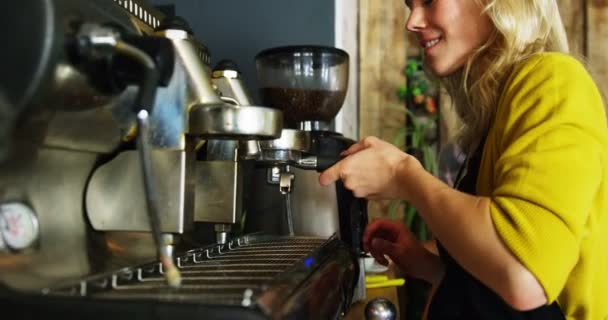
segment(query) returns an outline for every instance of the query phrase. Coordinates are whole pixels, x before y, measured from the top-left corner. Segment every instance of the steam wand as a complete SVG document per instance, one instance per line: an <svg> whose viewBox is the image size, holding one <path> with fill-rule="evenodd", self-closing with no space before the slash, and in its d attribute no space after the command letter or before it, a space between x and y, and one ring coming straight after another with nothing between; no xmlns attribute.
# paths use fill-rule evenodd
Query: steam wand
<svg viewBox="0 0 608 320"><path fill-rule="evenodd" d="M139 88L138 94L134 102L135 110L137 113L137 138L139 154L141 159L147 209L149 219L159 259L165 271L164 275L168 284L172 287L179 287L181 284L181 275L174 263L170 252L163 250L166 246L163 241L160 229L160 221L157 202L158 198L154 183L154 178L151 161L151 145L149 139L149 110L153 105L157 83L159 76L154 62L147 54L135 47L119 40L115 46L116 51L131 58L142 66L143 74Z"/></svg>
<svg viewBox="0 0 608 320"><path fill-rule="evenodd" d="M140 69L123 72L113 80L100 86L107 90L122 90L127 83L138 83L138 91L134 103L134 111L137 121L137 141L139 153L141 160L147 212L158 256L164 270L164 274L168 284L173 287L179 287L181 283L181 276L172 259L172 253L164 242L161 232L158 205L158 194L155 188L153 171L151 161L151 150L152 146L149 140L149 116L154 103L157 86L163 83L172 72L173 56L167 60L170 72L162 72L150 55L144 51L146 46L154 52L158 63L162 65L162 42L156 46L143 45L142 49L122 39L120 33L112 27L86 23L80 27L77 37L68 41L67 46L75 61L95 66L102 62L110 69L123 67L128 68L133 61ZM130 59L127 64L116 64L108 63L116 53Z"/></svg>
<svg viewBox="0 0 608 320"><path fill-rule="evenodd" d="M280 191L285 197L286 213L286 218L288 226L289 236L293 236L295 235L294 231L293 222L292 208L291 203L291 193L293 186L293 182L295 177L294 173L290 172L289 166L285 166L285 171L280 173L279 179Z"/></svg>

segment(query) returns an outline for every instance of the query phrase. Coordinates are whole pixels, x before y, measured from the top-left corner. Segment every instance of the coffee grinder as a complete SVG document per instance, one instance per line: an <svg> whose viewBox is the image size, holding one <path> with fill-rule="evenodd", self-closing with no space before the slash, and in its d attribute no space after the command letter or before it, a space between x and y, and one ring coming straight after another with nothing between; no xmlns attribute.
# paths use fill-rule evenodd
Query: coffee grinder
<svg viewBox="0 0 608 320"><path fill-rule="evenodd" d="M361 238L367 221L367 204L365 200L356 198L339 180L333 187L322 187L318 181L319 173L331 166L341 159L340 153L356 142L330 129L330 123L342 107L347 92L349 57L345 51L333 47L302 45L270 48L262 51L255 58L258 75L258 82L262 103L269 107L283 110L284 128L279 139L260 141L260 152L255 161L256 165L245 195L246 231L263 231L267 233L328 237L336 233L359 254L362 250Z"/></svg>

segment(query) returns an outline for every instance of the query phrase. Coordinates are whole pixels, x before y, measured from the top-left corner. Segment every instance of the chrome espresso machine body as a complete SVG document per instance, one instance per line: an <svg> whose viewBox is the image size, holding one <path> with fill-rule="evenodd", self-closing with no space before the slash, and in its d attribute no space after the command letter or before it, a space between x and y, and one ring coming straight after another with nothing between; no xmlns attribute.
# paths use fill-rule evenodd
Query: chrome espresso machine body
<svg viewBox="0 0 608 320"><path fill-rule="evenodd" d="M145 3L132 0L43 0L18 3L4 1L0 7L6 18L2 33L8 45L0 54L3 65L0 86L0 302L4 309L25 318L56 315L93 318L107 318L199 316L211 319L337 318L350 307L360 274L355 252L337 235L327 237L237 233L242 227L244 168L263 159L263 144L280 139L284 128L281 110L253 105L234 85L230 72L212 74L207 49L198 41L184 20L164 17Z"/></svg>

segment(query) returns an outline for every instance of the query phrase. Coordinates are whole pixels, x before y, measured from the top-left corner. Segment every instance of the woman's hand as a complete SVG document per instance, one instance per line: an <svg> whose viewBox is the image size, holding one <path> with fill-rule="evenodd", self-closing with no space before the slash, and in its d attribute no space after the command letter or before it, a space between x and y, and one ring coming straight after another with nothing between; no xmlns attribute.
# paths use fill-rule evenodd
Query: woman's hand
<svg viewBox="0 0 608 320"><path fill-rule="evenodd" d="M433 283L438 283L443 275L443 266L438 256L435 255L429 251L422 245L405 225L399 222L388 220L377 220L366 227L363 239L364 249L369 252L380 264L389 265L385 255L389 257L403 272L413 277L423 279Z"/></svg>
<svg viewBox="0 0 608 320"><path fill-rule="evenodd" d="M319 180L322 185L328 185L339 179L343 181L345 188L352 190L355 197L373 199L395 199L402 198L402 190L398 177L398 171L404 168L403 164L407 162L409 168L422 168L418 160L400 150L393 145L374 137L367 137L349 148L341 154L347 157L325 171L320 175Z"/></svg>

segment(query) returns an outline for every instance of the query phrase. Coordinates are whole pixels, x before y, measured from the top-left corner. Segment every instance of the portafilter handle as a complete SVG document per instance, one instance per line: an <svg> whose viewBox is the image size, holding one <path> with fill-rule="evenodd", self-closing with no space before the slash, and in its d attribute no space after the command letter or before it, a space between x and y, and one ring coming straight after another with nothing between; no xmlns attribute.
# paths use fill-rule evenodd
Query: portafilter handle
<svg viewBox="0 0 608 320"><path fill-rule="evenodd" d="M313 169L318 172L322 172L326 170L334 165L338 162L345 158L345 156L337 155L320 155L318 156L306 156L296 161L297 163L293 166L303 169Z"/></svg>
<svg viewBox="0 0 608 320"><path fill-rule="evenodd" d="M322 155L324 156L317 156L317 163L316 170L319 172L325 171L337 163L345 158L345 156L338 155L328 156L326 155Z"/></svg>

